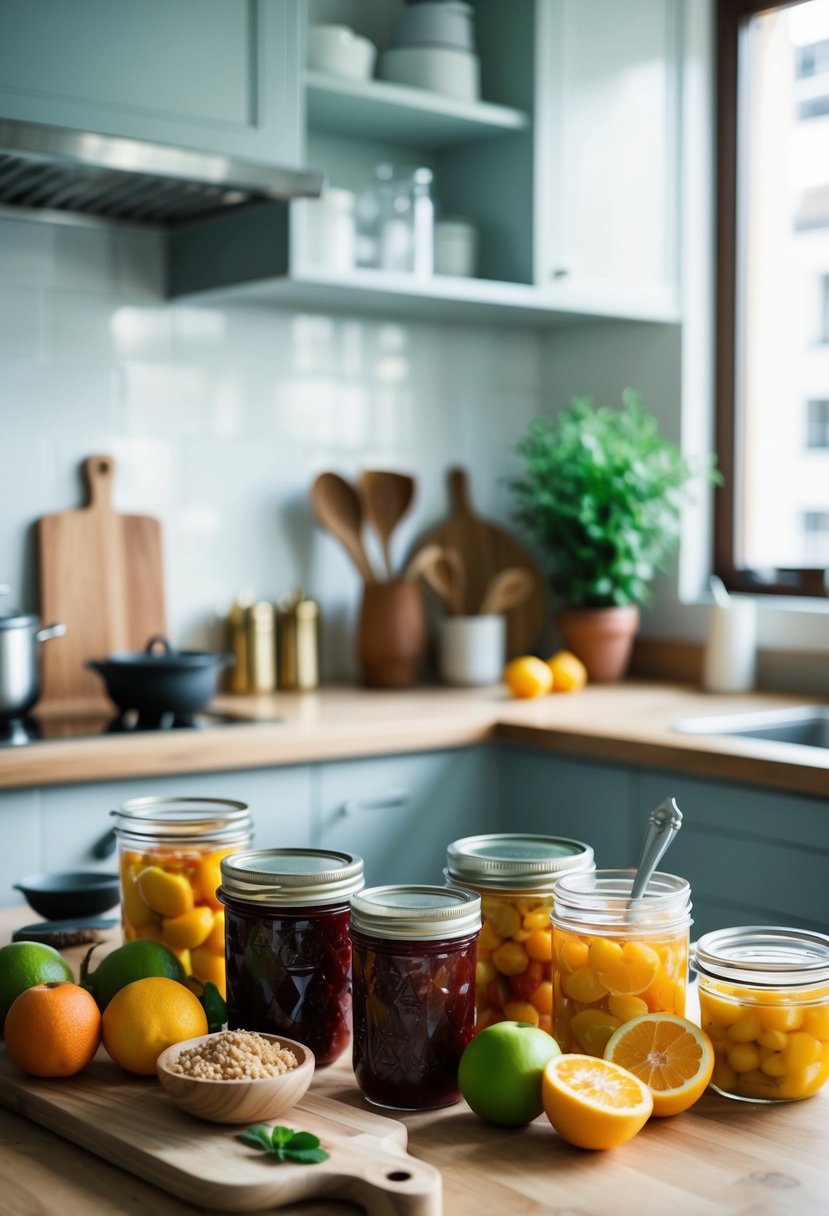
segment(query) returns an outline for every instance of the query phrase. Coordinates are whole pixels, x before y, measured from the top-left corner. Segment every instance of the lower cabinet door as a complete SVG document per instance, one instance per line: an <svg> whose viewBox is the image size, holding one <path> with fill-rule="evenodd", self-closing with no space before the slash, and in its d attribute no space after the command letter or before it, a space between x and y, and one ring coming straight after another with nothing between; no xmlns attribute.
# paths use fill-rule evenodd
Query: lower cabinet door
<svg viewBox="0 0 829 1216"><path fill-rule="evenodd" d="M451 841L465 835L495 830L494 782L489 777L495 761L490 749L475 748L322 764L315 773L320 783L315 799L318 809L313 832L314 845L356 853L364 858L367 886L401 883L443 885L446 848Z"/></svg>

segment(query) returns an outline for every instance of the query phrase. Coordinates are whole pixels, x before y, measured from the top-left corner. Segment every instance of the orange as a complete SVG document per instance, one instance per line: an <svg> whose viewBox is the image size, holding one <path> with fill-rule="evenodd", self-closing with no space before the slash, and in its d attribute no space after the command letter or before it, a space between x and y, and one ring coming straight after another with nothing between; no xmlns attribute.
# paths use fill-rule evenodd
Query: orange
<svg viewBox="0 0 829 1216"><path fill-rule="evenodd" d="M12 1004L5 1021L5 1037L8 1054L17 1066L30 1075L51 1078L72 1076L87 1066L94 1056L101 1041L101 1016L94 998L77 984L65 980L34 985L18 996Z"/></svg>
<svg viewBox="0 0 829 1216"><path fill-rule="evenodd" d="M550 1059L544 1069L542 1085L543 1106L548 1118L559 1135L568 1142L581 1148L601 1150L617 1147L633 1137L643 1127L653 1110L653 1098L650 1089L634 1075L616 1063L587 1055L567 1054Z"/></svg>
<svg viewBox="0 0 829 1216"><path fill-rule="evenodd" d="M573 692L582 690L587 683L588 678L586 666L571 652L565 650L557 652L547 661L553 675L553 691L558 692Z"/></svg>
<svg viewBox="0 0 829 1216"><path fill-rule="evenodd" d="M157 1058L166 1047L208 1033L206 1015L198 999L184 984L165 977L148 977L129 984L116 993L105 1009L102 1023L104 1047L115 1062L127 1071L141 1075L155 1075Z"/></svg>
<svg viewBox="0 0 829 1216"><path fill-rule="evenodd" d="M681 1017L666 1013L648 1013L624 1023L610 1038L605 1048L605 1058L629 1070L649 1087L653 1096L653 1112L655 1116L670 1116L686 1110L696 1102L707 1087L712 1075L715 1059L713 1046L707 1035L692 1023Z"/></svg>
<svg viewBox="0 0 829 1216"><path fill-rule="evenodd" d="M534 698L548 693L553 686L553 674L548 664L535 656L528 655L515 658L505 666L503 676L504 682L516 698Z"/></svg>

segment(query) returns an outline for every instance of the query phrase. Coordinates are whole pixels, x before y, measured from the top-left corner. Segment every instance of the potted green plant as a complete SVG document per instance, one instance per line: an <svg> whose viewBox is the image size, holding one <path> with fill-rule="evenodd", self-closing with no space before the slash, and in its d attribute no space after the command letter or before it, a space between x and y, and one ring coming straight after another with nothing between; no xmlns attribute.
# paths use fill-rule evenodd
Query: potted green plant
<svg viewBox="0 0 829 1216"><path fill-rule="evenodd" d="M721 479L710 456L697 468L684 458L676 445L660 434L656 419L647 413L637 392L628 388L622 393L622 407L596 406L590 397L576 397L553 418L536 418L515 449L525 463L524 475L509 482L516 506L514 519L546 560L551 591L564 605L556 621L566 646L585 662L590 680L604 682L619 679L626 671L643 604L649 602L651 581L678 545L683 502L687 501L688 482L701 474L718 483Z"/></svg>

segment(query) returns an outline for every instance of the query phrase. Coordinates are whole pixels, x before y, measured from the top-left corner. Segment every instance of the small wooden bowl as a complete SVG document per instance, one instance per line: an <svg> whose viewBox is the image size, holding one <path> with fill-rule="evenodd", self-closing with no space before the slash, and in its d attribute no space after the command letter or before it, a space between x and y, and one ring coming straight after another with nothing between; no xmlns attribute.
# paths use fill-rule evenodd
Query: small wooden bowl
<svg viewBox="0 0 829 1216"><path fill-rule="evenodd" d="M314 1073L315 1059L310 1049L298 1042L279 1036L263 1034L260 1036L291 1050L299 1062L296 1068L277 1076L255 1079L210 1080L191 1077L170 1071L171 1066L182 1051L199 1045L216 1036L207 1035L189 1039L168 1048L158 1057L157 1074L162 1087L180 1108L204 1120L226 1124L254 1123L279 1117L297 1104L306 1093Z"/></svg>

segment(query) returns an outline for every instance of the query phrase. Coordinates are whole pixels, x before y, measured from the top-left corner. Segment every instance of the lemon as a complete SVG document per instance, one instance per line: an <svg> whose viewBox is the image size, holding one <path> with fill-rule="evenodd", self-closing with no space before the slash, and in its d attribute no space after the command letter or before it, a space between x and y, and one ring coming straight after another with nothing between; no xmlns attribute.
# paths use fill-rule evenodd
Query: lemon
<svg viewBox="0 0 829 1216"><path fill-rule="evenodd" d="M12 1004L21 993L34 986L55 981L74 981L72 970L57 950L45 943L25 942L16 942L0 948L0 1029Z"/></svg>
<svg viewBox="0 0 829 1216"><path fill-rule="evenodd" d="M546 694L552 689L554 680L553 673L548 663L532 655L516 657L506 665L503 675L503 680L514 696L520 698L532 698Z"/></svg>
<svg viewBox="0 0 829 1216"><path fill-rule="evenodd" d="M162 977L148 977L129 984L118 992L104 1010L102 1022L103 1044L110 1057L128 1072L140 1075L155 1075L158 1056L171 1045L208 1033L207 1017L198 999L184 984Z"/></svg>
<svg viewBox="0 0 829 1216"><path fill-rule="evenodd" d="M555 653L547 662L553 674L553 687L555 692L571 692L580 691L587 683L588 675L586 667L578 657L569 651L563 650Z"/></svg>
<svg viewBox="0 0 829 1216"><path fill-rule="evenodd" d="M163 977L182 984L186 977L182 961L165 945L151 939L141 938L127 943L103 958L96 970L88 975L82 967L82 983L92 993L102 1013L117 993L129 984L148 977Z"/></svg>

